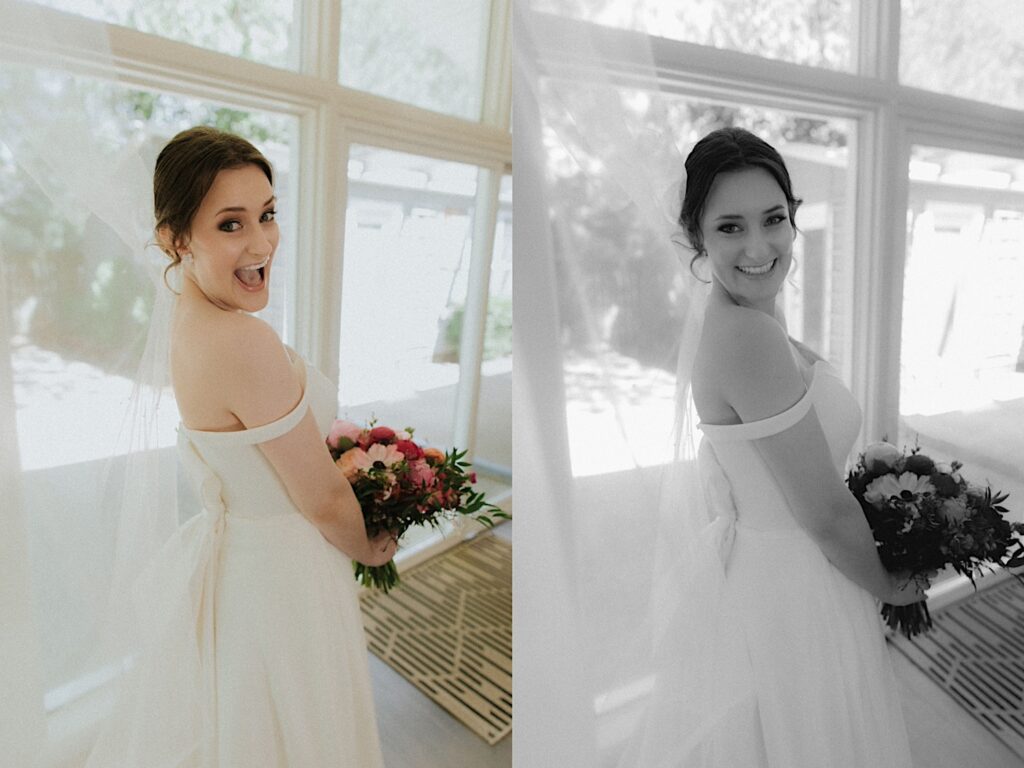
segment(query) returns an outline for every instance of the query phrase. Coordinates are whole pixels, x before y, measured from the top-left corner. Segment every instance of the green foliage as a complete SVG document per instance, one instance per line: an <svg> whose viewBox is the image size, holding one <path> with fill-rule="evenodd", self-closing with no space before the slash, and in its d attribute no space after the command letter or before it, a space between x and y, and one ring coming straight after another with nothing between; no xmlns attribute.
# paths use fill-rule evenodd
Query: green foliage
<svg viewBox="0 0 1024 768"><path fill-rule="evenodd" d="M512 323L513 303L511 297L491 297L488 302L488 307L485 330L483 358L484 361L510 356L512 352ZM442 349L434 359L457 363L464 315L464 306L458 305L451 309L442 327Z"/></svg>
<svg viewBox="0 0 1024 768"><path fill-rule="evenodd" d="M421 15L423 4L394 0L346 0L342 5L341 80L345 85L428 109L476 120L479 116L479 73L454 58L444 45L447 40L435 39L436 30L425 24Z"/></svg>

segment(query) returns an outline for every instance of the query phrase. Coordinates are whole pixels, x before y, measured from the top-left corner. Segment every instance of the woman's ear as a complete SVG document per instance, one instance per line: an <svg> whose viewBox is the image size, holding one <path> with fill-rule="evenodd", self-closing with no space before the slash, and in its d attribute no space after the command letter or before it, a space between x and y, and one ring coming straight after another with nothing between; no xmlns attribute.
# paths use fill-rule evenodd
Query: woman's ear
<svg viewBox="0 0 1024 768"><path fill-rule="evenodd" d="M168 256L181 258L188 248L188 244L184 238L175 239L169 226L164 225L156 229L156 232L159 246Z"/></svg>
<svg viewBox="0 0 1024 768"><path fill-rule="evenodd" d="M170 228L166 225L157 228L155 233L157 237L157 244L163 252L172 257L176 254L176 250L173 246Z"/></svg>

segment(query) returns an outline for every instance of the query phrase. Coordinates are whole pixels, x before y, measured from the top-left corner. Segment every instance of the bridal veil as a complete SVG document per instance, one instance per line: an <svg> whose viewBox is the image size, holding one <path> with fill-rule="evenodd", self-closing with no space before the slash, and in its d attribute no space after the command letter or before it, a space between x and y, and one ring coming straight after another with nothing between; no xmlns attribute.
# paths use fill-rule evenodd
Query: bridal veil
<svg viewBox="0 0 1024 768"><path fill-rule="evenodd" d="M156 620L134 597L140 575L179 524L176 462L161 443L160 432L178 420L169 385L169 333L175 295L163 282L164 257L152 243L152 166L161 141L129 121L116 127L89 122L100 103L107 103L106 112L117 114L118 81L104 24L80 20L68 25L35 4L1 0L4 104L0 114L0 152L49 203L54 221L64 216L84 227L81 247L90 262L109 262L111 271L152 299L136 307L143 336L124 326L112 329L120 367L137 370L121 413L111 415L94 434L53 434L52 439L103 443L104 470L79 491L83 499L99 498L99 509L87 539L67 545L96 546L109 552L102 573L74 574L74 564L54 559L45 566L82 590L75 595L77 609L92 612L89 634L74 638L76 662L104 679L125 681ZM4 690L16 692L10 707L17 713L3 739L7 755L26 767L51 759L43 714L44 691L42 675L30 645L39 639L23 636L18 658L5 655L3 664ZM18 529L22 512L16 432L4 435L3 476L16 479L5 491L5 524ZM10 243L0 243L0 275L13 276ZM11 295L5 279L0 296L10 303L25 298ZM55 530L54 537L75 537L69 520L64 533ZM85 283L75 290L89 291Z"/></svg>
<svg viewBox="0 0 1024 768"><path fill-rule="evenodd" d="M749 670L725 664L739 638L719 610L733 515L728 485L712 456L699 457L689 379L702 321L707 287L690 272L691 252L677 223L685 155L693 138L673 135L650 36L578 22L557 13L560 2L536 0L516 5L514 89L516 216L516 449L518 505L516 579L516 763L667 767L713 747L731 713L752 701ZM627 335L644 360L628 360L607 347L608 322ZM609 260L609 273L634 275L631 283L608 286L594 279L602 259ZM607 301L592 300L596 291L633 293L634 299L609 313ZM598 197L615 218L588 214ZM585 182L569 184L558 170L567 165ZM664 130L651 127L650 115L665 115Z"/></svg>

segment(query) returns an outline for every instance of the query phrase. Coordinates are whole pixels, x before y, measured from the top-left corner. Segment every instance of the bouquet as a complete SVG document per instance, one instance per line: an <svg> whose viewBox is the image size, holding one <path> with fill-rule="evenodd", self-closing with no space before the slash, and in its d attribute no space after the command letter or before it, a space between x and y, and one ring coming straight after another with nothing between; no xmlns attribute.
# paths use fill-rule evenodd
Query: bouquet
<svg viewBox="0 0 1024 768"><path fill-rule="evenodd" d="M366 428L345 420L335 420L326 442L333 458L351 484L361 507L367 534L371 537L383 532L391 532L397 540L413 525L439 526L443 520L467 517L492 528L498 518L508 519L508 515L485 499L483 494L472 489L477 477L464 460L465 452L453 449L446 453L431 447L425 448L413 441L413 428L397 430L371 422ZM398 567L392 561L383 566L368 566L354 561L355 577L364 586L379 588L386 592L399 583Z"/></svg>
<svg viewBox="0 0 1024 768"><path fill-rule="evenodd" d="M906 454L885 441L869 445L847 477L847 484L859 502L871 528L882 563L889 572L910 572L910 578L923 578L926 574L949 566L972 581L986 563L1013 568L1024 565L1024 524L1007 522L1008 510L1002 505L1008 495L965 481L960 472L961 462L936 462L916 448ZM925 601L905 606L882 605L882 615L890 628L900 630L908 638L931 629L932 623Z"/></svg>

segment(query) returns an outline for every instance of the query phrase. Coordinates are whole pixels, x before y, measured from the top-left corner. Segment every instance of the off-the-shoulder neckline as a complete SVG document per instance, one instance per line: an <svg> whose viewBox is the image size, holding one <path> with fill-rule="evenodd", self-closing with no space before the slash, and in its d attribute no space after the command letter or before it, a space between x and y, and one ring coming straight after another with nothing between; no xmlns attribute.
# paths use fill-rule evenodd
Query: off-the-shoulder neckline
<svg viewBox="0 0 1024 768"><path fill-rule="evenodd" d="M697 425L698 429L705 432L709 430L717 432L733 428L748 427L761 424L780 417L798 407L810 396L817 380L819 370L833 368L826 360L820 358L811 363L811 376L805 392L798 401L784 411L774 415L756 421L725 424L716 424L701 422Z"/></svg>

